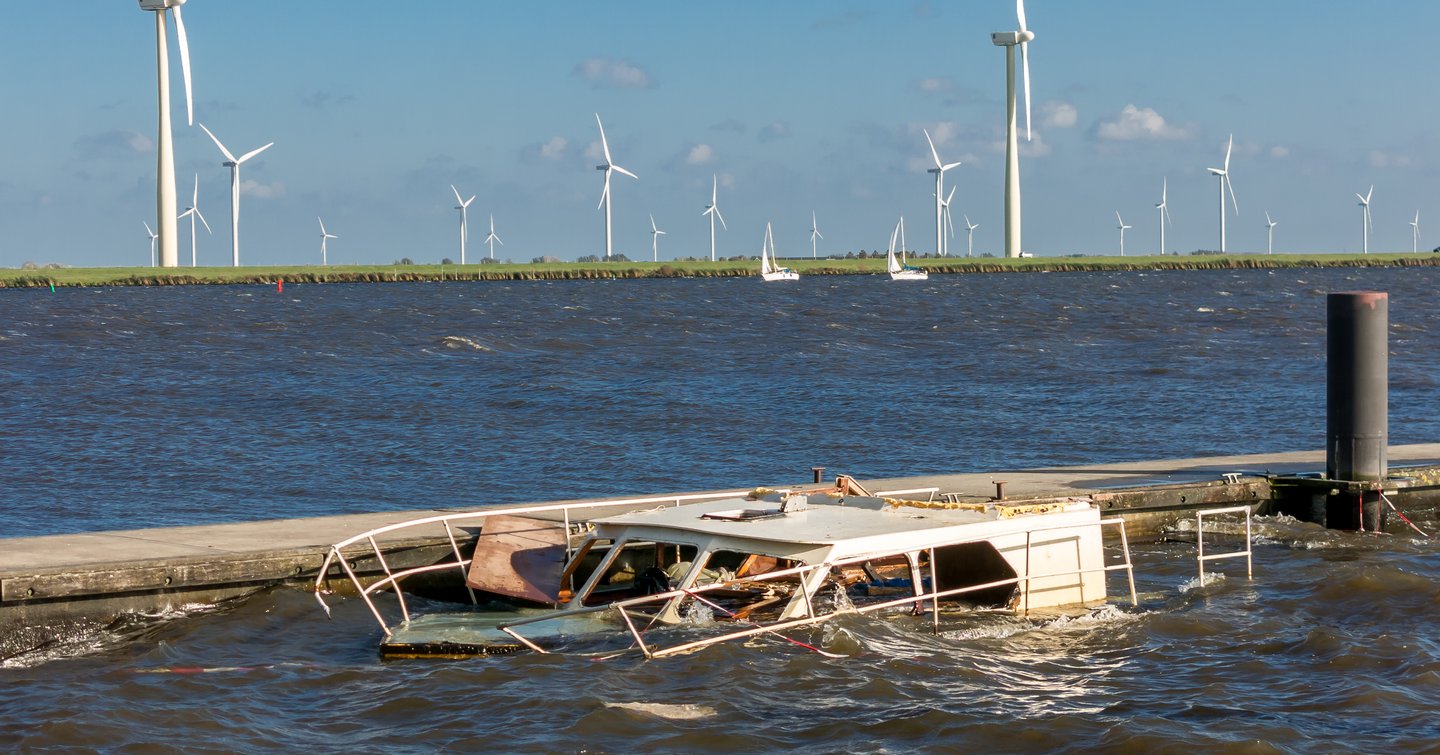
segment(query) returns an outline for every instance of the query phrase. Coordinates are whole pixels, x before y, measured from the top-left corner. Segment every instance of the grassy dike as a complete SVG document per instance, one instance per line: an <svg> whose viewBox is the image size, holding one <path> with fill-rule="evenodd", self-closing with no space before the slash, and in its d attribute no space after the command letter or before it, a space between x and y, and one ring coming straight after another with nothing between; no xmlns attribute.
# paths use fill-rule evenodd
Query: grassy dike
<svg viewBox="0 0 1440 755"><path fill-rule="evenodd" d="M0 288L41 288L68 286L90 286L226 284L327 283L414 281L491 281L730 277L758 275L758 260L744 261L697 261L598 263L534 263L467 265L421 265L272 266L177 268L126 267L122 268L0 269ZM985 258L910 259L910 263L936 274L1237 269L1279 269L1284 268L1440 266L1440 253L1402 254L1362 254L1186 255L1180 256ZM788 259L781 262L803 275L876 275L884 273L885 259Z"/></svg>

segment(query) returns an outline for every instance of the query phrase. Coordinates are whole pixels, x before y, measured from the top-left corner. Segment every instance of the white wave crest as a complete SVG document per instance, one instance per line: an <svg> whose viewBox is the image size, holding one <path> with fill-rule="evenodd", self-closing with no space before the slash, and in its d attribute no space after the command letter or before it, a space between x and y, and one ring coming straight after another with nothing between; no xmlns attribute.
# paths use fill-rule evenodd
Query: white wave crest
<svg viewBox="0 0 1440 755"><path fill-rule="evenodd" d="M714 717L717 713L716 708L697 704L676 704L633 702L618 703L606 702L605 707L631 711L669 720L696 720Z"/></svg>

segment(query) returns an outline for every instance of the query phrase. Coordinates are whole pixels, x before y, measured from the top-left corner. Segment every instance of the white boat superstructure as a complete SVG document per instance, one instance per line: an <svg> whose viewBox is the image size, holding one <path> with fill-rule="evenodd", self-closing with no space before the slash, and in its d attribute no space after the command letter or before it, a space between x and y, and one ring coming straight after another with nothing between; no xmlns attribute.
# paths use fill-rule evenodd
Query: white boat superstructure
<svg viewBox="0 0 1440 755"><path fill-rule="evenodd" d="M905 258L904 225L902 215L892 235L890 248L887 254L887 272L892 280L928 280L928 273L923 269L906 264ZM899 239L900 256L898 260L895 253L897 235Z"/></svg>
<svg viewBox="0 0 1440 755"><path fill-rule="evenodd" d="M766 233L762 244L761 265L761 277L765 282L782 281L796 281L800 278L798 273L787 267L781 267L775 262L774 245L771 224L767 221Z"/></svg>

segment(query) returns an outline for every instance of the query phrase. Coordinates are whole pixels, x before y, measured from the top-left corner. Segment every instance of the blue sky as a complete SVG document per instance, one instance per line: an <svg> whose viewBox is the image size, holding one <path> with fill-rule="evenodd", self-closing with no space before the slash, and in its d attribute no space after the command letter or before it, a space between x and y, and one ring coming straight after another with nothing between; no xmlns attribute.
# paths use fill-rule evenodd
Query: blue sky
<svg viewBox="0 0 1440 755"><path fill-rule="evenodd" d="M603 116L616 161L641 177L614 179L615 248L635 258L650 257L649 213L668 234L660 239L661 258L708 253L707 205L712 174L721 176L719 254L758 254L765 222L773 221L780 255L808 255L810 211L819 217L822 252L883 248L898 214L906 215L910 248L933 250L933 185L922 127L934 134L943 159L964 161L946 180L957 187L953 212L978 222L976 253L999 251L1003 170L1004 58L988 33L1016 27L1011 2L762 2L684 3L299 2L192 0L185 7L194 71L196 115L238 154L273 140L276 146L242 168L242 263L318 263L318 214L333 234L332 264L459 258L452 184L471 195L471 261L492 211L502 240L496 256L522 262L546 253L567 259L603 251L594 112ZM1414 212L1421 213L1422 249L1440 244L1434 46L1440 4L1220 0L1196 3L1030 1L1035 140L1022 158L1026 248L1040 255L1116 252L1115 210L1128 222L1127 253L1150 253L1159 244L1155 203L1168 176L1172 251L1217 247L1216 184L1204 169L1221 164L1227 135L1236 135L1232 174L1241 214L1228 220L1231 252L1264 252L1266 210L1276 219L1276 251L1359 251L1361 214L1353 194L1374 186L1372 251L1409 250ZM155 72L153 19L131 0L15 4L0 31L0 150L0 266L52 261L85 266L149 263L143 221L154 223ZM200 264L228 264L228 173L203 131L185 126L172 34L177 181L183 209L198 172L201 207L216 233L200 240ZM189 263L188 229L179 256Z"/></svg>

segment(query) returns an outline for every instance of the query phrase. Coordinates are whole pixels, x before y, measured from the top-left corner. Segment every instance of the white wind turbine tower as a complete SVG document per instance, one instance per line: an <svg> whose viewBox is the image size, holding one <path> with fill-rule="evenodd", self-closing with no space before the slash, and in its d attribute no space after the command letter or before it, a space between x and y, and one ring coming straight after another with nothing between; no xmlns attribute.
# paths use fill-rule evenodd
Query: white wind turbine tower
<svg viewBox="0 0 1440 755"><path fill-rule="evenodd" d="M1356 193L1360 205L1363 209L1363 215L1362 230L1363 236L1362 249L1364 254L1368 254L1368 247L1369 233L1372 227L1370 208L1370 201L1373 195L1373 184L1366 195L1362 196Z"/></svg>
<svg viewBox="0 0 1440 755"><path fill-rule="evenodd" d="M611 185L611 172L618 172L638 180L638 176L613 162L601 121L597 112L596 118L599 128L605 164L596 166L596 169L604 171L604 186L600 203L605 213L605 257L608 262L612 255L612 236Z"/></svg>
<svg viewBox="0 0 1440 755"><path fill-rule="evenodd" d="M231 168L232 200L232 266L239 267L238 235L238 224L240 189L239 172L240 165L272 146L272 142L249 152L237 159L202 122L201 127L210 137L226 158L222 166Z"/></svg>
<svg viewBox="0 0 1440 755"><path fill-rule="evenodd" d="M195 220L199 219L209 233L213 235L208 223L198 209L198 173L195 178L194 190L192 196L192 204L176 218L178 219L190 216L192 251L192 267L197 267L196 236L196 229Z"/></svg>
<svg viewBox="0 0 1440 755"><path fill-rule="evenodd" d="M1278 224L1272 220L1267 211L1266 210L1267 228L1267 254L1273 254L1273 228Z"/></svg>
<svg viewBox="0 0 1440 755"><path fill-rule="evenodd" d="M658 262L658 235L666 235L666 231L659 230L651 213L650 218L652 226L652 261Z"/></svg>
<svg viewBox="0 0 1440 755"><path fill-rule="evenodd" d="M942 256L948 256L948 240L954 236L954 229L951 217L950 207L956 187L952 187L950 192L942 203L942 212L946 234L942 237L944 242L940 252Z"/></svg>
<svg viewBox="0 0 1440 755"><path fill-rule="evenodd" d="M151 246L151 267L155 267L157 262L156 257L156 247L158 236L147 223L142 221L147 233Z"/></svg>
<svg viewBox="0 0 1440 755"><path fill-rule="evenodd" d="M979 224L972 224L967 215L963 215L966 223L967 231L967 257L973 257L973 232L979 227Z"/></svg>
<svg viewBox="0 0 1440 755"><path fill-rule="evenodd" d="M188 43L180 7L186 0L139 0L140 10L155 13L158 94L157 177L157 220L161 267L178 267L177 221L173 139L171 123L169 85L169 63L166 16L168 10L174 12L187 107L187 123L193 123L193 108Z"/></svg>
<svg viewBox="0 0 1440 755"><path fill-rule="evenodd" d="M1209 173L1218 177L1219 183L1220 246L1220 253L1226 253L1226 233L1224 203L1225 194L1228 188L1235 211L1238 217L1238 203L1235 198L1228 169L1233 145L1233 134L1231 134L1228 143L1223 168L1208 168Z"/></svg>
<svg viewBox="0 0 1440 755"><path fill-rule="evenodd" d="M1419 212L1417 208L1414 221L1409 223L1412 227L1412 253L1418 253L1419 227Z"/></svg>
<svg viewBox="0 0 1440 755"><path fill-rule="evenodd" d="M476 197L474 194L468 199L462 199L458 190L452 183L451 187L458 204L454 209L458 210L460 214L460 265L466 264L466 249L468 237L468 227L467 212L469 204L473 202Z"/></svg>
<svg viewBox="0 0 1440 755"><path fill-rule="evenodd" d="M1012 258L1019 257L1022 250L1021 235L1021 207L1019 177L1017 111L1017 104L1015 88L1015 47L1019 46L1021 55L1027 129L1027 141L1031 140L1030 121L1030 81L1028 61L1028 42L1033 40L1035 35L1026 28L1023 0L1017 0L1017 17L1019 27L1017 31L992 33L992 44L1007 48L1007 132L1005 194L1004 243L1005 256Z"/></svg>
<svg viewBox="0 0 1440 755"><path fill-rule="evenodd" d="M818 258L816 242L817 239L823 239L823 237L818 230L818 222L817 222L815 213L812 209L812 226L811 230L812 250L812 259Z"/></svg>
<svg viewBox="0 0 1440 755"><path fill-rule="evenodd" d="M1160 256L1166 255L1166 245L1165 238L1166 224L1170 222L1170 217L1168 211L1167 195L1168 191L1168 177L1162 181L1162 198L1161 202L1155 205L1160 215Z"/></svg>
<svg viewBox="0 0 1440 755"><path fill-rule="evenodd" d="M1120 232L1120 256L1125 256L1124 247L1124 239L1125 231L1132 228L1132 226L1124 224L1119 212L1117 210L1116 213L1118 223L1117 227Z"/></svg>
<svg viewBox="0 0 1440 755"><path fill-rule="evenodd" d="M494 224L493 213L489 217L490 225L489 232L483 242L489 245L489 258L494 260L494 243L500 243L503 247L503 242L496 233Z"/></svg>
<svg viewBox="0 0 1440 755"><path fill-rule="evenodd" d="M922 129L929 145L935 167L926 171L935 174L935 192L936 204L935 208L936 236L936 255L944 256L943 217L943 177L945 172L961 165L959 161L947 164L942 163L931 137L926 129Z"/></svg>
<svg viewBox="0 0 1440 755"><path fill-rule="evenodd" d="M716 260L715 233L715 222L717 218L720 220L721 226L727 230L723 217L718 208L718 177L712 175L712 201L702 213L702 216L710 216L710 258L712 262Z"/></svg>
<svg viewBox="0 0 1440 755"><path fill-rule="evenodd" d="M317 220L319 223L321 235L322 266L328 266L327 240L331 239L335 239L339 237L328 233L323 223L323 220L317 216Z"/></svg>

